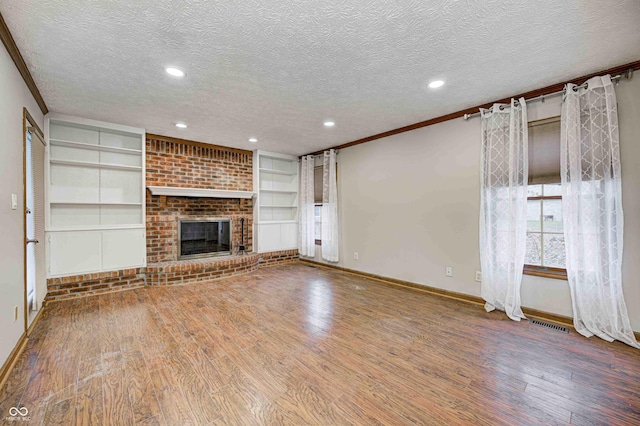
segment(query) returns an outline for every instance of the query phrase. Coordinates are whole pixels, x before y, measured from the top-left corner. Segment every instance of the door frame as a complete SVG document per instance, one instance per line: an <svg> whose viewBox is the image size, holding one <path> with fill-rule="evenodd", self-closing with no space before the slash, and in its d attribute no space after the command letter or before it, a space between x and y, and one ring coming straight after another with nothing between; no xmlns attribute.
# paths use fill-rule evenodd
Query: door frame
<svg viewBox="0 0 640 426"><path fill-rule="evenodd" d="M43 132L33 117L28 111L26 107L23 107L23 172L23 201L22 206L23 228L23 288L23 295L24 331L28 334L29 330L28 317L29 317L27 293L27 228L26 213L27 187L27 178L26 174L27 166L27 152L26 148L27 140L27 132L30 127L35 129L44 142L45 138Z"/></svg>

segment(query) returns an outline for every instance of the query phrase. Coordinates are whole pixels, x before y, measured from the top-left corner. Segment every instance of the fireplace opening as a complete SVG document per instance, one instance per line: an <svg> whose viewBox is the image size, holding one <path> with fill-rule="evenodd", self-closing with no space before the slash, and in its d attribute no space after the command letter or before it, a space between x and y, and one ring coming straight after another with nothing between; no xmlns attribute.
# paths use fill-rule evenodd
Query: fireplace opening
<svg viewBox="0 0 640 426"><path fill-rule="evenodd" d="M229 255L231 252L231 219L180 219L178 229L178 259L185 259L221 255Z"/></svg>

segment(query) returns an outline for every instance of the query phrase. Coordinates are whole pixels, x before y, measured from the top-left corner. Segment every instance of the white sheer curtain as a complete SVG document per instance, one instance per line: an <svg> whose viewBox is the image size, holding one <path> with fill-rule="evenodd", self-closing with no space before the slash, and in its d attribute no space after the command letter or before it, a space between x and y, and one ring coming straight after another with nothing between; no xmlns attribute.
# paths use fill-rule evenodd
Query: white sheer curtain
<svg viewBox="0 0 640 426"><path fill-rule="evenodd" d="M587 337L596 335L608 341L616 339L635 347L639 347L631 327L622 291L621 267L623 248L623 215L621 197L621 177L617 109L615 92L609 76L590 78L585 88L570 84L566 86L561 116L561 169L563 200L564 231L567 257L566 268L572 297L574 324L577 331Z"/></svg>
<svg viewBox="0 0 640 426"><path fill-rule="evenodd" d="M526 230L528 159L528 126L525 100L521 97L518 101L512 100L510 105L495 105L490 109L481 111L482 126L480 240L481 267L483 276L481 288L481 295L486 302L485 308L488 312L497 309L502 310L512 319L518 321L525 317L521 309L520 289L521 285L526 247Z"/></svg>
<svg viewBox="0 0 640 426"><path fill-rule="evenodd" d="M299 206L300 211L299 220L299 255L311 257L315 256L315 244L314 199L314 157L311 155L301 157L301 164L300 183Z"/></svg>
<svg viewBox="0 0 640 426"><path fill-rule="evenodd" d="M323 194L322 217L322 258L328 261L335 262L339 261L339 236L337 191L336 172L336 155L335 150L324 151L323 166Z"/></svg>

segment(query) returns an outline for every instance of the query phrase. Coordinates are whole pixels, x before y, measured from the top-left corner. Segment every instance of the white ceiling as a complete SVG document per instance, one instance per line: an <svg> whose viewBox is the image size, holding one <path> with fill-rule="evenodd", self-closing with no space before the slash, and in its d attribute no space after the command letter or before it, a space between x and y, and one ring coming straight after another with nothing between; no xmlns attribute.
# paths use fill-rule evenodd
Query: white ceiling
<svg viewBox="0 0 640 426"><path fill-rule="evenodd" d="M47 104L52 111L145 128L149 132L239 148L302 154L339 144L640 59L640 0L571 0L450 0L430 1L408 0L212 1L155 1L0 0L0 9ZM164 74L164 67L171 65L184 69L188 75L181 81ZM433 79L445 79L446 85L436 91L425 86ZM336 120L336 128L325 129L321 123L328 118ZM189 123L189 128L181 131L173 126L178 121ZM246 141L251 135L260 139L256 145Z"/></svg>

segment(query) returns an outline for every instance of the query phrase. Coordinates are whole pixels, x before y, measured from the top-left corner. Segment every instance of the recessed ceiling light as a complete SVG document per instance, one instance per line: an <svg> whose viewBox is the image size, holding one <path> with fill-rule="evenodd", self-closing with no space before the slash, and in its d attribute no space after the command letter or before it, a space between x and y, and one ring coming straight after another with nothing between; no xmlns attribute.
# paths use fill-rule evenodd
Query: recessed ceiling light
<svg viewBox="0 0 640 426"><path fill-rule="evenodd" d="M182 77L186 74L181 70L176 68L170 67L165 68L165 70L168 74L177 77Z"/></svg>
<svg viewBox="0 0 640 426"><path fill-rule="evenodd" d="M252 143L257 143L258 141L258 139L256 138L252 138L254 137L248 139L248 141Z"/></svg>
<svg viewBox="0 0 640 426"><path fill-rule="evenodd" d="M438 88L444 85L444 81L440 80L436 80L429 83L428 86L433 89Z"/></svg>
<svg viewBox="0 0 640 426"><path fill-rule="evenodd" d="M324 121L324 126L327 127L333 127L335 126L335 122L331 120L326 120L328 121Z"/></svg>
<svg viewBox="0 0 640 426"><path fill-rule="evenodd" d="M175 123L175 126L179 128L184 129L188 127L187 124L183 123Z"/></svg>

